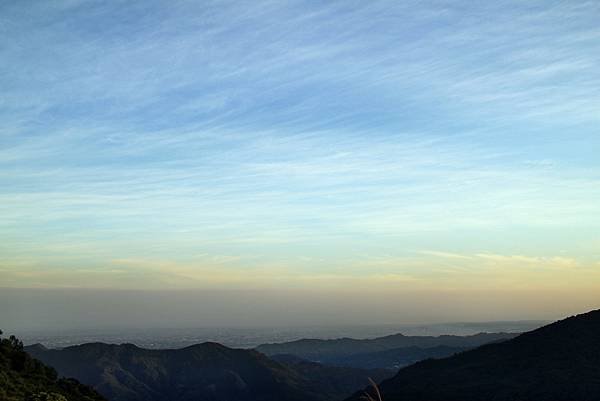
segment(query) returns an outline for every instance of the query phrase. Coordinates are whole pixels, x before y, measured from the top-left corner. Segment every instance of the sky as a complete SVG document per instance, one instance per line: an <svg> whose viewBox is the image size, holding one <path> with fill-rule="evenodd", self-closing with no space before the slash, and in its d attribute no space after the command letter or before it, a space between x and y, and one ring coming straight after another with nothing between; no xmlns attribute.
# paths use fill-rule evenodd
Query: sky
<svg viewBox="0 0 600 401"><path fill-rule="evenodd" d="M309 322L349 323L551 318L600 307L600 25L599 1L462 2L414 1L252 1L59 1L4 1L0 3L0 287L0 317L16 327L46 316L49 324L61 313L73 326L86 319L85 307L65 311L66 304L96 296L121 300L126 309L102 312L97 324L139 316L149 294L169 294L165 315L176 314L181 305L204 305L172 324L193 321L227 325L250 321L266 324ZM25 293L55 305L41 313ZM226 303L224 311L205 306Z"/></svg>

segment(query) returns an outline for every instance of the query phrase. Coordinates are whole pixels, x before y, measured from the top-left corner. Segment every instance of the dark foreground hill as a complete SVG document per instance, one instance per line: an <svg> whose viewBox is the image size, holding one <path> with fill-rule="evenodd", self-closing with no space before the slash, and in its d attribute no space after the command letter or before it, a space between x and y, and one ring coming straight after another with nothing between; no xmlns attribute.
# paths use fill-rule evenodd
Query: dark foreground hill
<svg viewBox="0 0 600 401"><path fill-rule="evenodd" d="M406 336L398 334L372 339L358 339L346 338L326 340L314 339L305 339L284 343L259 345L256 349L261 352L270 356L283 354L296 356L304 359L335 366L372 367L386 368L395 367L401 367L423 359L445 357L461 351L488 343L501 341L513 338L519 334L513 333L481 333L476 335L466 336L445 335L439 336Z"/></svg>
<svg viewBox="0 0 600 401"><path fill-rule="evenodd" d="M106 401L95 390L72 379L59 379L55 370L28 355L23 349L22 343L12 336L8 339L0 339L0 401Z"/></svg>
<svg viewBox="0 0 600 401"><path fill-rule="evenodd" d="M423 361L400 370L396 376L381 383L380 388L384 401L596 401L600 400L600 309L560 321L524 334L506 342L491 344L444 359ZM359 392L347 400L358 401L365 392Z"/></svg>
<svg viewBox="0 0 600 401"><path fill-rule="evenodd" d="M331 367L298 361L289 364L277 362L254 350L233 349L214 343L205 343L181 349L167 350L147 350L130 344L114 345L93 343L56 350L49 350L34 346L26 348L32 355L57 369L59 373L72 376L92 386L111 401L318 401L343 399L367 384L369 376L379 380L392 376L392 372L381 370L374 371Z"/></svg>

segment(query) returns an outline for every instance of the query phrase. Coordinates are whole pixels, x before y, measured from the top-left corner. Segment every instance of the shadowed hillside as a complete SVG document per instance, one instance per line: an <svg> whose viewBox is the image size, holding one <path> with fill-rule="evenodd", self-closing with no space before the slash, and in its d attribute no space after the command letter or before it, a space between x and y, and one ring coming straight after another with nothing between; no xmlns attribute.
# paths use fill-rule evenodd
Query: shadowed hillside
<svg viewBox="0 0 600 401"><path fill-rule="evenodd" d="M95 390L72 379L58 379L56 371L28 355L23 349L23 344L12 335L9 339L0 339L0 401L106 401Z"/></svg>
<svg viewBox="0 0 600 401"><path fill-rule="evenodd" d="M593 401L600 400L600 309L569 318L521 335L514 339L501 343L491 344L444 359L423 361L401 370L392 378L381 383L380 388L384 401ZM365 392L359 392L347 400L358 401Z"/></svg>

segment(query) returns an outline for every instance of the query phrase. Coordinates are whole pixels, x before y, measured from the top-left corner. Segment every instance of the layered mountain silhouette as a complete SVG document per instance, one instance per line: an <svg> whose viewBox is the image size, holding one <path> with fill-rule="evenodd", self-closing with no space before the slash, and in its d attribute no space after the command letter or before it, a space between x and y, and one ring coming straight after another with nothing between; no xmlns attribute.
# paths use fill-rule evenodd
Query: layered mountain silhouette
<svg viewBox="0 0 600 401"><path fill-rule="evenodd" d="M384 401L595 401L600 400L600 309L565 319L524 334L505 342L490 344L443 359L422 361L401 370L393 378L383 381L379 387ZM371 387L350 397L347 401L358 401L367 392L374 393Z"/></svg>
<svg viewBox="0 0 600 401"><path fill-rule="evenodd" d="M316 363L300 360L277 362L254 350L232 349L216 343L204 343L181 349L167 350L148 350L130 344L114 345L91 343L57 350L50 350L37 346L26 347L28 352L56 369L61 374L74 377L84 383L91 385L111 401L251 401L311 401L338 400L348 396L368 383L368 377L380 380L391 376L393 372L382 370L364 370L323 366Z"/></svg>
<svg viewBox="0 0 600 401"><path fill-rule="evenodd" d="M309 340L258 347L275 353L270 358L254 350L231 349L215 343L206 343L175 350L146 350L130 344L114 345L95 343L53 350L38 346L25 347L27 351L47 364L56 368L61 375L70 376L92 386L111 401L251 401L333 401L345 398L349 401L362 400L365 392L374 395L371 387L367 387L367 376L382 381L379 387L384 401L600 401L600 310L565 319L519 336L504 334L470 336L408 337L399 335L372 340ZM75 381L57 380L51 369L27 356L26 375L16 373L13 357L5 353L20 348L14 344L5 349L0 360L0 390L9 383L12 398L0 398L11 400L37 400L24 397L26 387L42 393L47 389L57 396L76 401L100 401L100 396ZM416 359L424 357L423 351L460 352L442 359L427 359L401 369L389 379L390 370L371 370L328 366L304 359L298 353L318 357L359 359L393 353L400 349L404 357L411 351ZM489 342L476 348L461 352L459 348L476 346L478 342ZM307 344L317 344L316 350L311 352ZM398 343L393 341L404 341L404 347L395 347ZM348 349L348 344L356 344L355 350ZM297 353L281 353L290 349ZM20 390L21 399L14 396Z"/></svg>
<svg viewBox="0 0 600 401"><path fill-rule="evenodd" d="M106 401L95 390L72 379L58 378L57 372L52 368L33 358L24 351L22 343L12 335L10 338L0 339L0 401Z"/></svg>
<svg viewBox="0 0 600 401"><path fill-rule="evenodd" d="M379 368L390 369L395 371L401 368L425 359L437 359L447 357L472 348L473 347L459 347L439 346L428 348L422 348L414 346L412 347L397 348L381 351L355 354L344 356L331 356L326 358L323 362L329 365L372 369ZM280 355L274 355L270 358L278 358Z"/></svg>
<svg viewBox="0 0 600 401"><path fill-rule="evenodd" d="M330 365L369 368L399 368L423 359L447 357L456 353L488 343L502 341L516 337L517 333L481 333L476 335L466 336L443 335L439 336L407 336L398 334L372 339L358 339L346 338L326 340L314 339L305 339L283 343L259 345L256 349L269 356L282 355L292 355L304 359Z"/></svg>

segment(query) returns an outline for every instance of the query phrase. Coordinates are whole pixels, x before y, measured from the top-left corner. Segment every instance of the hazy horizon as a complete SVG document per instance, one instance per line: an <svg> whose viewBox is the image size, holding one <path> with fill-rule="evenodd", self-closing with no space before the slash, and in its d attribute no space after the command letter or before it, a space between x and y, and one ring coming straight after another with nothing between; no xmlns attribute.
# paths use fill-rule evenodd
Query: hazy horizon
<svg viewBox="0 0 600 401"><path fill-rule="evenodd" d="M0 250L0 326L5 327L178 326L199 322L212 326L390 324L504 320L551 320L600 307L600 2L522 1L472 2L220 2L106 2L64 0L53 2L1 2L0 7Z"/></svg>
<svg viewBox="0 0 600 401"><path fill-rule="evenodd" d="M196 290L144 291L73 289L4 289L0 293L0 320L5 331L67 331L76 329L105 330L156 328L284 328L375 326L407 326L473 323L552 321L594 309L595 297L577 297L570 303L554 304L551 313L545 310L557 294L523 293L524 298L513 297L500 301L482 291L478 294L444 293L377 294L366 291L363 298L354 298L351 291L328 293L313 291L259 291L225 290L200 291Z"/></svg>

